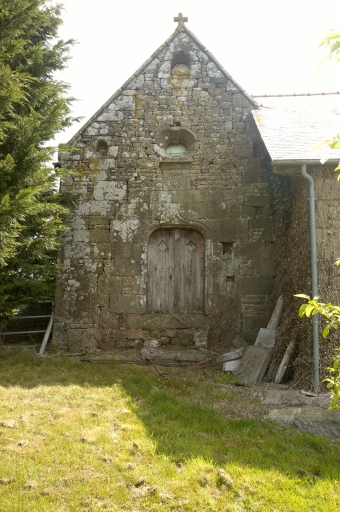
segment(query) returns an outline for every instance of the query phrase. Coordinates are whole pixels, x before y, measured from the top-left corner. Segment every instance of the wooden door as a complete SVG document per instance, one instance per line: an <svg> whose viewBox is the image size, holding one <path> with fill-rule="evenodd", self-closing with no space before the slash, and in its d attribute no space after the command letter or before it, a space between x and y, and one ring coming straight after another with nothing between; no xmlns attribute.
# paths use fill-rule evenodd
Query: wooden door
<svg viewBox="0 0 340 512"><path fill-rule="evenodd" d="M203 312L204 308L204 240L201 234L193 230L176 229L170 230L161 229L153 233L149 240L148 253L148 311L154 313L192 313Z"/></svg>

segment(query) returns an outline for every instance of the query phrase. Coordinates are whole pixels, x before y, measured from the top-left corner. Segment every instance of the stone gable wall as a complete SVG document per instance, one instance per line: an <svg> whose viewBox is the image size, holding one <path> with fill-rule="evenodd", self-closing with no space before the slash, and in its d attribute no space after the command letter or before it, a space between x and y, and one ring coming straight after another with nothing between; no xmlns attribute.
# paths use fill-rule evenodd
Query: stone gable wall
<svg viewBox="0 0 340 512"><path fill-rule="evenodd" d="M179 32L148 66L124 86L123 90L73 141L74 150L59 155L61 166L78 171L68 176L62 188L82 194L82 199L73 214L71 230L66 235L58 258L65 266L58 279L54 341L72 346L138 346L143 339L156 338L163 343L191 345L196 331L209 330L209 344L226 343L238 332L249 342L254 341L259 328L265 326L269 314L267 301L271 293L274 275L272 221L265 150L258 143L260 137L250 115L253 105L183 30ZM205 311L201 314L148 314L146 306L147 280L147 248L150 235L156 228L191 228L201 232L205 240ZM167 141L179 134L191 143L186 154L173 157L164 152ZM172 72L171 65L173 56L183 51L190 59L190 75Z"/></svg>

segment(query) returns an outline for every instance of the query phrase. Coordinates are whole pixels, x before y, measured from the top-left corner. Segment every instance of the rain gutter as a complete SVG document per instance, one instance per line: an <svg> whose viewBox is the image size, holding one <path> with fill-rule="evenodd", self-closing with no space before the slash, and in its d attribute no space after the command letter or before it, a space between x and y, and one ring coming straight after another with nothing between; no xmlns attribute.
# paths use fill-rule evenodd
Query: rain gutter
<svg viewBox="0 0 340 512"><path fill-rule="evenodd" d="M319 157L318 159L296 159L276 160L272 160L273 166L288 165L301 165L305 164L308 165L316 165L320 166L321 162ZM339 165L339 158L333 159L335 158L330 158L332 159L328 159L321 165Z"/></svg>

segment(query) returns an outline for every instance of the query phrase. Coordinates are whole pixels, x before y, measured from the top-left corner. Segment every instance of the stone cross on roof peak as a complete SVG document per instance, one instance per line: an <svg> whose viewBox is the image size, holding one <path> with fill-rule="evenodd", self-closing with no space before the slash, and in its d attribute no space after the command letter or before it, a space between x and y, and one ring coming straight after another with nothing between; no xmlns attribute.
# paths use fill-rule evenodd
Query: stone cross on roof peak
<svg viewBox="0 0 340 512"><path fill-rule="evenodd" d="M184 26L184 22L188 22L188 17L184 17L182 13L180 13L179 12L178 17L174 17L174 21L177 22L178 22L178 26L182 25L183 26Z"/></svg>

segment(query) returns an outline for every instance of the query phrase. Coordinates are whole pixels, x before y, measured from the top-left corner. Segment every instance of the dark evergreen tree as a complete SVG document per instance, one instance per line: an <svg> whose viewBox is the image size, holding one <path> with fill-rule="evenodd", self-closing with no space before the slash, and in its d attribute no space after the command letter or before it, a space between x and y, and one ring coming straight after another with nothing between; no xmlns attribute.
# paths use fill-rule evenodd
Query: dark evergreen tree
<svg viewBox="0 0 340 512"><path fill-rule="evenodd" d="M47 166L55 149L45 144L58 132L71 124L70 107L72 100L67 94L69 86L54 77L55 72L65 67L73 41L57 40L58 29L61 24L61 6L46 0L0 0L0 322L4 321L19 304L53 297L56 266L56 252L59 242L59 235L66 227L67 199L58 192L58 181L61 177L61 170L54 171Z"/></svg>

